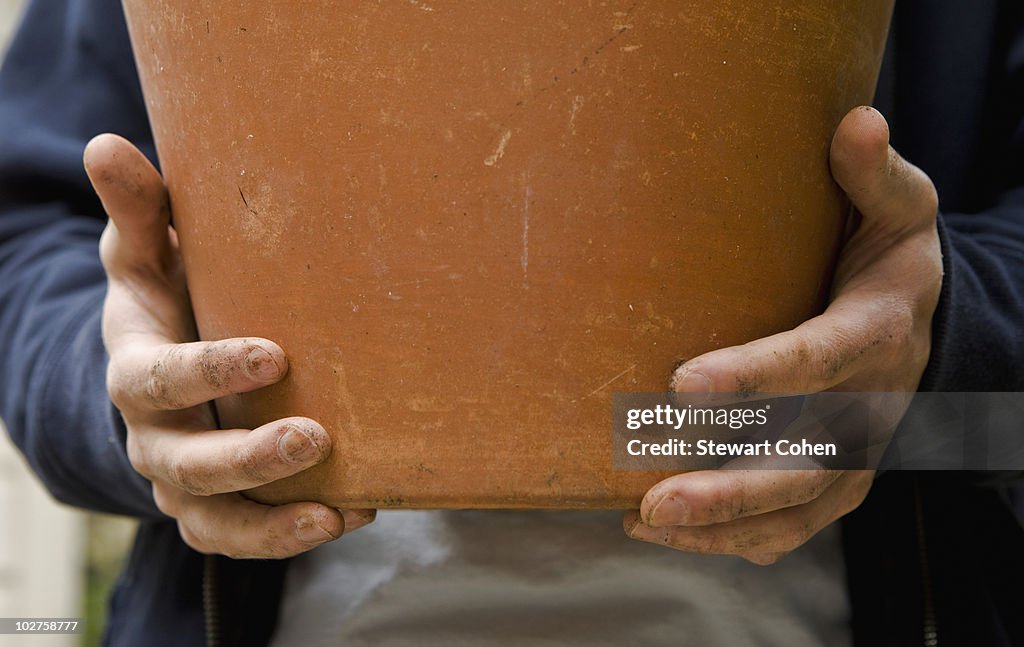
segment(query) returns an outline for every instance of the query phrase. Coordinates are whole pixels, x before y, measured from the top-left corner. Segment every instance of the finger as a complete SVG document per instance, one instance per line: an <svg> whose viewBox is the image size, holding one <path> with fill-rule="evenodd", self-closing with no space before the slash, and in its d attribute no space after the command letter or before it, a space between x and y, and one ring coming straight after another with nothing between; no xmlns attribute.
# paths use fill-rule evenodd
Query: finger
<svg viewBox="0 0 1024 647"><path fill-rule="evenodd" d="M889 146L889 129L884 117L875 109L864 106L850 111L841 122L832 141L830 159L833 176L863 216L863 226L877 227L891 234L935 219L938 201L934 186L925 173L905 160Z"/></svg>
<svg viewBox="0 0 1024 647"><path fill-rule="evenodd" d="M718 470L714 471L696 471L670 477L653 486L647 493L641 503L640 514L646 524L653 527L676 526L701 526L724 523L809 502L820 496L840 476L841 472L826 470Z"/></svg>
<svg viewBox="0 0 1024 647"><path fill-rule="evenodd" d="M164 272L176 262L168 232L169 206L166 189L158 172L140 151L125 139L111 134L103 134L92 139L84 150L83 161L87 173L111 221L112 227L108 227L101 242L101 257L108 272L114 277L135 271Z"/></svg>
<svg viewBox="0 0 1024 647"><path fill-rule="evenodd" d="M800 546L820 530L857 507L866 495L871 483L871 472L847 472L818 497L807 503L725 523L702 526L673 526L656 528L645 525L638 512L627 513L624 519L624 529L631 538L672 547L679 550L699 553L740 555L752 561L771 555L776 559Z"/></svg>
<svg viewBox="0 0 1024 647"><path fill-rule="evenodd" d="M195 431L151 429L145 430L146 442L137 442L138 431L130 436L129 456L135 469L151 480L165 482L194 495L206 496L249 489L293 475L325 460L331 452L331 438L318 423L307 418L292 417L272 422L251 431L237 429L227 430Z"/></svg>
<svg viewBox="0 0 1024 647"><path fill-rule="evenodd" d="M133 411L145 408L164 410L185 409L229 394L248 392L276 382L284 376L288 367L286 356L277 344L263 338L233 338L218 341L152 345L139 343L114 351L111 356L108 384L112 399L120 409Z"/></svg>
<svg viewBox="0 0 1024 647"><path fill-rule="evenodd" d="M771 552L767 553L752 553L743 555L744 558L753 563L759 565L766 566L774 564L787 554L786 552Z"/></svg>
<svg viewBox="0 0 1024 647"><path fill-rule="evenodd" d="M212 497L191 497L179 503L177 519L182 536L189 545L200 552L221 554L234 558L284 558L294 556L340 537L346 530L345 519L338 510L311 501L278 506L268 506L251 501L238 494L224 494Z"/></svg>
<svg viewBox="0 0 1024 647"><path fill-rule="evenodd" d="M805 322L796 328L742 345L715 350L688 361L675 370L669 387L678 393L732 394L741 399L760 393L789 394L814 393L832 388L869 366L874 365L904 338L912 313L909 305L897 299L857 293L838 299L822 314Z"/></svg>
<svg viewBox="0 0 1024 647"><path fill-rule="evenodd" d="M368 509L355 509L353 510L340 510L345 523L344 534L348 534L373 522L376 517L376 510Z"/></svg>

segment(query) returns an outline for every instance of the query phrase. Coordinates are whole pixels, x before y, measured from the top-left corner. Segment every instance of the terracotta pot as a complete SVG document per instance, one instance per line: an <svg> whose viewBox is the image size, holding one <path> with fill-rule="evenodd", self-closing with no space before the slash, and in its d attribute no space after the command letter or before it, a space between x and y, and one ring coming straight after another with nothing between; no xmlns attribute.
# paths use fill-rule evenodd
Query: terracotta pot
<svg viewBox="0 0 1024 647"><path fill-rule="evenodd" d="M263 501L314 499L345 507L636 507L646 488L666 474L613 471L610 454L610 397L615 391L660 391L678 360L790 328L820 311L848 210L828 171L827 152L834 128L847 110L872 96L891 9L891 0L668 1L400 0L371 3L124 0L202 338L263 336L280 342L290 357L290 374L279 386L217 402L223 425L251 427L287 415L306 415L321 421L336 440L330 463L252 493Z"/></svg>

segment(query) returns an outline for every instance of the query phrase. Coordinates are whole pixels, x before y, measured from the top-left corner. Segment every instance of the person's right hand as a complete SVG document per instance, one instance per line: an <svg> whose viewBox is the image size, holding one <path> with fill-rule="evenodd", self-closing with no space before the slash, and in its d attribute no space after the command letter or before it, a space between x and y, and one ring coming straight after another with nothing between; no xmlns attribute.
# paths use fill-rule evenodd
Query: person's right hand
<svg viewBox="0 0 1024 647"><path fill-rule="evenodd" d="M266 338L240 338L198 343L175 232L169 223L169 202L162 178L144 156L126 140L113 135L99 135L87 145L84 155L85 169L110 219L100 241L100 255L109 280L103 313L103 337L110 359L107 374L108 392L127 425L127 452L134 469L152 482L155 503L162 512L176 519L183 540L196 551L240 558L283 558L303 552L373 521L374 510L341 511L311 501L270 507L247 499L238 492L295 474L323 461L331 451L331 439L320 425L309 418L293 417L269 423L253 430L217 430L211 400L225 395L255 390L280 380L288 370L284 350Z"/></svg>

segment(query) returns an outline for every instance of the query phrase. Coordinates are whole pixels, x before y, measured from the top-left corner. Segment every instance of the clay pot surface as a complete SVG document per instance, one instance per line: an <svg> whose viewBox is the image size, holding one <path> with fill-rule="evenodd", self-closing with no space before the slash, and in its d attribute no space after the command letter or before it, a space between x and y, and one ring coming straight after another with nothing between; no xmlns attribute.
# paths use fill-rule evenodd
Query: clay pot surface
<svg viewBox="0 0 1024 647"><path fill-rule="evenodd" d="M202 339L260 335L283 345L291 368L281 385L216 402L222 426L253 427L284 416L303 415L319 420L335 439L328 463L250 493L262 501L317 500L343 507L632 507L666 473L615 471L611 459L611 393L664 390L678 361L790 328L821 311L849 209L828 170L828 148L834 128L848 109L871 100L891 10L891 0L668 1L410 0L365 3L128 0L124 3Z"/></svg>

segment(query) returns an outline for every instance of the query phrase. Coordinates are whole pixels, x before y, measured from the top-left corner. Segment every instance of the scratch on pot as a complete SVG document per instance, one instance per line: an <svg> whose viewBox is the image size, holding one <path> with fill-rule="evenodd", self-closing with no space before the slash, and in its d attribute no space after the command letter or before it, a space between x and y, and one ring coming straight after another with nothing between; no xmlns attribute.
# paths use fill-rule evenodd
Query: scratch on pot
<svg viewBox="0 0 1024 647"><path fill-rule="evenodd" d="M240 186L237 186L242 201L246 209L253 215L258 215L257 211L249 205L249 203L244 194ZM244 174L244 170L242 173Z"/></svg>
<svg viewBox="0 0 1024 647"><path fill-rule="evenodd" d="M355 402L349 389L347 380L347 376L342 359L338 351L338 357L333 366L333 370L337 377L339 398L344 414L347 419L345 432L361 433L361 427L355 412Z"/></svg>
<svg viewBox="0 0 1024 647"><path fill-rule="evenodd" d="M583 105L584 101L584 97L581 95L575 95L573 101L569 122L569 126L572 134L576 134L576 131L574 123L578 112Z"/></svg>
<svg viewBox="0 0 1024 647"><path fill-rule="evenodd" d="M511 130L507 130L502 136L494 153L484 160L484 165L489 166L494 166L496 162L502 158L507 144L511 137Z"/></svg>
<svg viewBox="0 0 1024 647"><path fill-rule="evenodd" d="M523 277L524 287L528 287L529 243L529 228L530 206L533 195L532 188L529 183L529 179L524 175L524 180L525 188L523 204L522 233L522 252L520 261Z"/></svg>
<svg viewBox="0 0 1024 647"><path fill-rule="evenodd" d="M589 393L585 397L589 397L597 394L636 368L637 364L635 363L630 366L601 385Z"/></svg>

